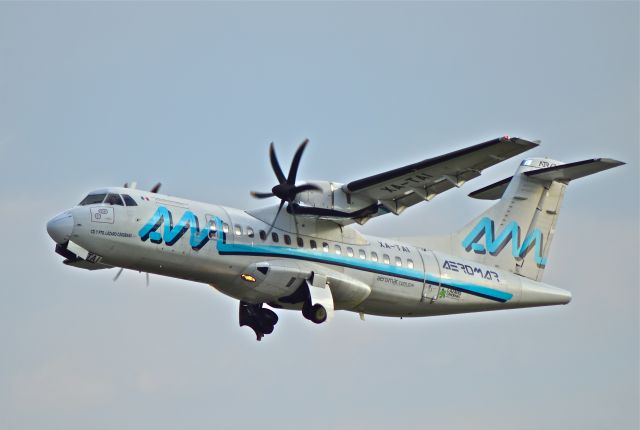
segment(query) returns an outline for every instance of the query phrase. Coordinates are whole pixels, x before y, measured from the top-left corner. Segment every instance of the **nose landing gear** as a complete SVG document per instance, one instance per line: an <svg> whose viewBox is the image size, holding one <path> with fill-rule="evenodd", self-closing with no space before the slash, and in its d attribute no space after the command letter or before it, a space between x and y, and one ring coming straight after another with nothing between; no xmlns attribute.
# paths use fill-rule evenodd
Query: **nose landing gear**
<svg viewBox="0 0 640 430"><path fill-rule="evenodd" d="M278 322L278 318L277 314L269 309L263 308L263 304L251 304L241 301L239 308L239 323L241 327L246 325L253 329L256 335L256 340L260 341L265 334L269 334L273 332L275 324Z"/></svg>

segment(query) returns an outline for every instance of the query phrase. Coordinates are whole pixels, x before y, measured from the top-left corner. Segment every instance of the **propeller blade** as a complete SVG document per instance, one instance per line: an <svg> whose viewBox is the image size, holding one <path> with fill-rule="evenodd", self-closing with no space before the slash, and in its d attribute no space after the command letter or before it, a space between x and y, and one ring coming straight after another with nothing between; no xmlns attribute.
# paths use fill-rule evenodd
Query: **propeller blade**
<svg viewBox="0 0 640 430"><path fill-rule="evenodd" d="M146 272L146 287L149 287L149 274L150 273Z"/></svg>
<svg viewBox="0 0 640 430"><path fill-rule="evenodd" d="M318 186L314 184L304 184L294 188L295 195L296 194L306 191L322 191L322 189Z"/></svg>
<svg viewBox="0 0 640 430"><path fill-rule="evenodd" d="M272 167L277 178L280 184L286 182L286 179L281 168L277 159L273 142L270 145L269 154Z"/></svg>
<svg viewBox="0 0 640 430"><path fill-rule="evenodd" d="M279 207L272 223L269 229L266 234L267 238L268 237L272 230L275 224L283 206L285 202L284 200L281 200Z"/></svg>
<svg viewBox="0 0 640 430"><path fill-rule="evenodd" d="M288 209L290 209L292 216L293 214L295 228L296 234L296 242L298 239L299 235L299 231L298 227L297 218L293 204L288 204Z"/></svg>
<svg viewBox="0 0 640 430"><path fill-rule="evenodd" d="M124 268L120 268L119 270L113 279L113 282L116 282L117 280L123 272Z"/></svg>
<svg viewBox="0 0 640 430"><path fill-rule="evenodd" d="M297 149L290 167L289 174L287 179L287 183L291 185L295 185L295 183L299 166L302 155L309 141L308 139L305 139Z"/></svg>
<svg viewBox="0 0 640 430"><path fill-rule="evenodd" d="M250 192L251 196L252 196L255 198L262 199L272 197L275 195L271 192L267 193L263 193L252 191Z"/></svg>
<svg viewBox="0 0 640 430"><path fill-rule="evenodd" d="M157 193L161 187L162 184L159 182L153 186L150 191L152 193Z"/></svg>

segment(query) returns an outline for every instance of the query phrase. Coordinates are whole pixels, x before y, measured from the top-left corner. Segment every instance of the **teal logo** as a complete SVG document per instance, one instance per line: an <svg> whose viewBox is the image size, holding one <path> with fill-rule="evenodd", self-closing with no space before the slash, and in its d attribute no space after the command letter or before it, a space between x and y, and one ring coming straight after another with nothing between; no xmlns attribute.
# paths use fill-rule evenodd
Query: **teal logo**
<svg viewBox="0 0 640 430"><path fill-rule="evenodd" d="M142 227L138 233L142 241L150 240L151 242L159 244L163 242L169 246L174 245L188 230L190 233L190 245L195 251L200 249L210 240L210 234L216 231L209 228L200 229L199 224L198 217L190 211L185 211L178 223L174 226L171 213L166 207L160 206L146 224Z"/></svg>
<svg viewBox="0 0 640 430"><path fill-rule="evenodd" d="M462 246L469 252L474 252L480 254L490 253L492 255L498 255L511 241L511 250L514 258L523 258L533 249L536 263L540 266L545 266L547 259L542 256L543 242L543 233L537 228L527 234L523 242L520 242L521 230L519 225L515 222L509 223L496 237L494 221L487 217L483 217L462 242ZM480 242L484 237L484 243Z"/></svg>

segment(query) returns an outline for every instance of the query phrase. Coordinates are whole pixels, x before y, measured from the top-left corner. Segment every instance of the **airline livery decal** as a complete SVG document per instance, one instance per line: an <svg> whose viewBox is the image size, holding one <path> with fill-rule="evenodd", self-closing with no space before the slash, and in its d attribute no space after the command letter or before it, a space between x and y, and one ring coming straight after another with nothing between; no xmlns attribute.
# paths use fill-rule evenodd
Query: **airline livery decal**
<svg viewBox="0 0 640 430"><path fill-rule="evenodd" d="M481 254L488 252L492 255L498 255L510 241L512 246L512 254L514 258L524 258L529 251L533 248L535 261L540 266L545 266L547 259L542 256L543 238L542 232L537 228L532 231L525 237L524 241L520 245L520 227L517 223L513 221L505 226L501 233L496 237L494 225L494 221L487 217L483 217L462 242L462 245L468 252L473 251L476 253ZM484 237L484 244L479 242Z"/></svg>
<svg viewBox="0 0 640 430"><path fill-rule="evenodd" d="M142 241L150 240L151 242L159 244L164 241L166 245L171 246L177 242L189 229L190 231L190 245L195 250L201 249L210 239L209 234L211 230L207 228L201 230L199 227L198 217L190 211L185 211L178 223L174 227L171 213L166 207L160 206L149 220L138 233ZM162 226L164 226L162 233L157 230Z"/></svg>

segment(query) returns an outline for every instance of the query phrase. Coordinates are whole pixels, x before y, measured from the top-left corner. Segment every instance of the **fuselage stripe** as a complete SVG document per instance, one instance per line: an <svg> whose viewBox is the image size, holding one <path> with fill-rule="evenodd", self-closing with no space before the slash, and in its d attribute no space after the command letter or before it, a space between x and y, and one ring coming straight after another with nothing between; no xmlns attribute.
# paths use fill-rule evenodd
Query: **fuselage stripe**
<svg viewBox="0 0 640 430"><path fill-rule="evenodd" d="M279 246L236 244L229 244L220 236L217 241L218 252L222 255L239 255L289 258L339 266L394 277L441 286L491 300L503 303L511 299L513 294L491 288L465 282L445 279L435 275L406 268L391 266L384 264L358 260L354 258L349 258L300 249Z"/></svg>

